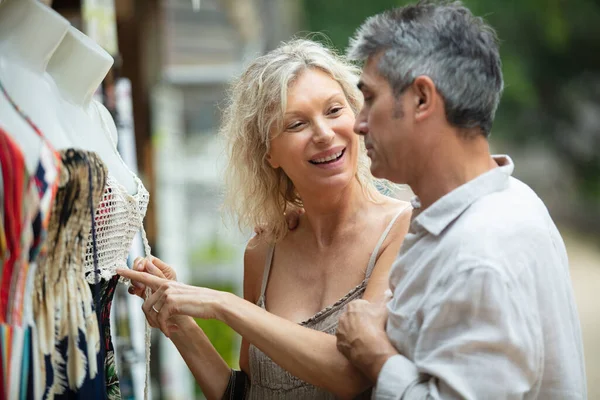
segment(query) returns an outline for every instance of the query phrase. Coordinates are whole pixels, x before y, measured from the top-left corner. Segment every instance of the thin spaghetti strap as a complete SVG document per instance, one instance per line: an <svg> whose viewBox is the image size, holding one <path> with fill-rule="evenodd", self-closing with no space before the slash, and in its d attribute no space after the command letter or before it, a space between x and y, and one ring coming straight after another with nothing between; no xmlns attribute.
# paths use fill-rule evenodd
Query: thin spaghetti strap
<svg viewBox="0 0 600 400"><path fill-rule="evenodd" d="M260 297L264 297L268 281L274 253L275 245L276 244L271 244L268 249L265 264L263 275Z"/></svg>
<svg viewBox="0 0 600 400"><path fill-rule="evenodd" d="M380 249L382 245L398 217L404 213L407 210L412 208L410 204L399 211L392 219L382 234L373 251L369 260L366 273L365 275L365 279L368 279L370 276L374 267L379 254Z"/></svg>

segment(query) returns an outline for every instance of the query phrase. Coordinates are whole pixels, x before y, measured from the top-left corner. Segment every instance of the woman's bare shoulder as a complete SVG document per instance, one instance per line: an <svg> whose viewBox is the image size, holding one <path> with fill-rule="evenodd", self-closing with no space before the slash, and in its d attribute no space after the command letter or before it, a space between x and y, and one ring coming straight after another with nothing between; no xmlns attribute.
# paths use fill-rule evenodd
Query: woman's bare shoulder
<svg viewBox="0 0 600 400"><path fill-rule="evenodd" d="M249 301L256 303L260 295L260 290L267 256L271 243L267 241L259 234L257 234L249 240L244 253L244 298Z"/></svg>
<svg viewBox="0 0 600 400"><path fill-rule="evenodd" d="M384 245L386 246L394 242L401 242L408 230L412 213L412 207L410 202L391 198L385 202L384 212L383 210L385 220L391 222L393 218L397 216L396 220L392 226Z"/></svg>

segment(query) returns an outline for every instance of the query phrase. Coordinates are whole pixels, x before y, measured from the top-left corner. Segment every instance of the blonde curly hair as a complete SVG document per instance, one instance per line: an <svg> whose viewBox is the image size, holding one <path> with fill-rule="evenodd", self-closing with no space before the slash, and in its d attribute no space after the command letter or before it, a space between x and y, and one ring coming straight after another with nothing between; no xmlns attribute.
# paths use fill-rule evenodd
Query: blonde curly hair
<svg viewBox="0 0 600 400"><path fill-rule="evenodd" d="M228 103L224 111L220 133L226 142L227 163L225 171L225 191L224 206L231 216L236 217L241 230L261 226L263 240L276 242L282 239L288 230L284 213L291 207L302 207L302 202L292 182L282 169L274 169L268 163L266 158L274 132L281 132L283 127L283 116L286 109L287 89L302 72L308 69L318 69L326 73L339 83L353 112L357 115L362 105L362 94L357 88L359 69L346 61L331 50L316 42L305 39L295 39L254 60L232 85ZM369 162L362 138L358 160L357 178L365 194L374 202L375 180L370 173Z"/></svg>

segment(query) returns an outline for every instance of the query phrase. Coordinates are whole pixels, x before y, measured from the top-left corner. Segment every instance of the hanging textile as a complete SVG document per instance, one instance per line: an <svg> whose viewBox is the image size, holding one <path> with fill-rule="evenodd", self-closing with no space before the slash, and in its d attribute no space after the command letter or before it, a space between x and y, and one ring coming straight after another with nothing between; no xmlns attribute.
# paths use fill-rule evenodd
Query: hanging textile
<svg viewBox="0 0 600 400"><path fill-rule="evenodd" d="M46 239L51 208L58 184L58 173L60 166L60 158L48 142L44 139L39 130L29 119L24 116L34 132L40 136L41 140L37 156L38 162L31 175L26 169L23 154L18 145L6 131L0 128L0 159L2 186L2 192L0 208L0 254L2 270L0 277L0 321L1 351L0 397L14 399L33 398L33 385L32 378L35 369L32 358L33 338L33 321L31 312L33 276L37 267L38 258L46 249ZM16 111L23 115L21 111L8 96L4 87L0 82L0 92L14 107Z"/></svg>
<svg viewBox="0 0 600 400"><path fill-rule="evenodd" d="M83 263L88 235L94 224L94 211L101 199L106 179L106 170L102 162L95 153L79 150L69 149L61 151L62 163L59 185L49 226L48 241L54 244L44 259L40 261L34 283L33 311L38 335L38 356L41 361L40 387L43 399L100 399L105 398L103 365L104 349L101 341L96 310L99 308L97 292L94 297L84 276Z"/></svg>

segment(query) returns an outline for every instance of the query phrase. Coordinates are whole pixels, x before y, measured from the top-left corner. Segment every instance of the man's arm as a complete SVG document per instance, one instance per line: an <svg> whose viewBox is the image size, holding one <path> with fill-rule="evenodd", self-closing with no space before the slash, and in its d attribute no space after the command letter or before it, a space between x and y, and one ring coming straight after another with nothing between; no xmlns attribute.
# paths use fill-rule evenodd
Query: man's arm
<svg viewBox="0 0 600 400"><path fill-rule="evenodd" d="M417 338L412 354L387 356L378 374L375 391L375 399L449 399L520 398L532 388L540 375L542 351L542 337L534 302L518 284L510 283L495 268L479 267L464 269L450 278L444 285L440 285L421 314L422 322L415 326ZM405 334L394 326L395 313L393 301L390 305L387 333L398 341L404 340L393 335ZM370 359L363 353L362 360ZM381 358L375 367L382 364Z"/></svg>

